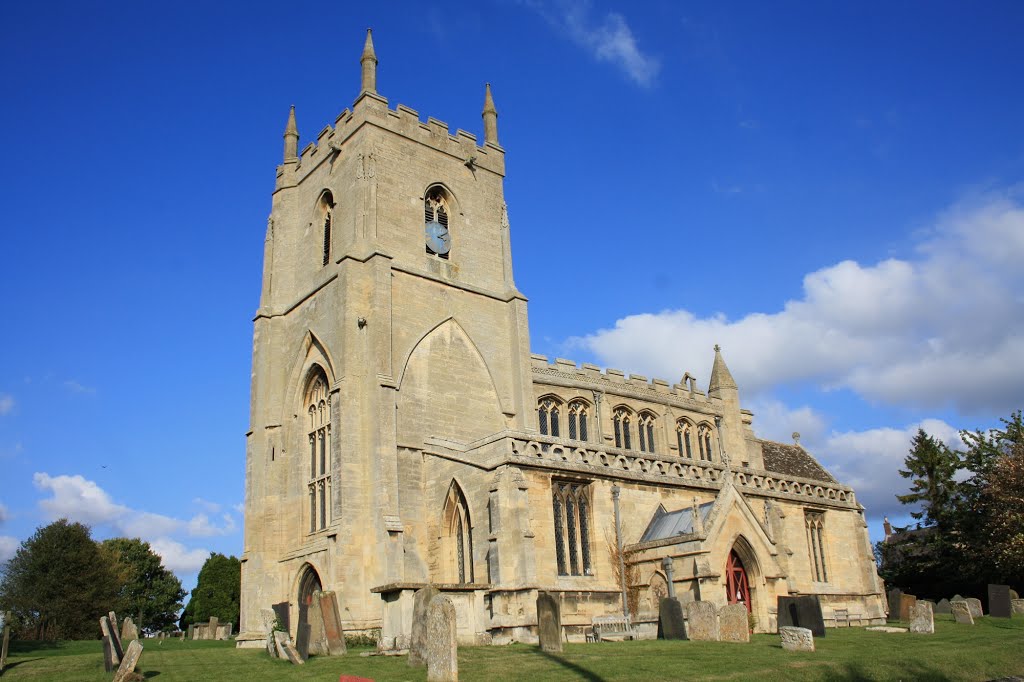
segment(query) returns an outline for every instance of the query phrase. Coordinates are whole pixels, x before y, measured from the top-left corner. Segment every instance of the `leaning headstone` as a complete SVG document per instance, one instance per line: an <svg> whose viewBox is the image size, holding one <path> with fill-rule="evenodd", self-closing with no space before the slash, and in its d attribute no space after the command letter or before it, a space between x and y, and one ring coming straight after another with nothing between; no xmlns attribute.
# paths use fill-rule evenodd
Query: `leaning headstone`
<svg viewBox="0 0 1024 682"><path fill-rule="evenodd" d="M110 673L114 671L115 667L114 666L112 654L112 645L108 636L103 636L102 638L104 658L104 668L106 673ZM2 665L0 665L0 672L2 672Z"/></svg>
<svg viewBox="0 0 1024 682"><path fill-rule="evenodd" d="M787 626L779 627L779 633L781 640L782 648L787 651L806 651L811 652L815 651L814 638L812 631L806 628Z"/></svg>
<svg viewBox="0 0 1024 682"><path fill-rule="evenodd" d="M677 598L663 597L659 603L659 615L658 638L668 640L681 640L686 639L685 622L681 605Z"/></svg>
<svg viewBox="0 0 1024 682"><path fill-rule="evenodd" d="M299 657L304 661L308 660L309 653L310 637L312 628L310 624L300 622L297 629L297 633L295 643L295 649Z"/></svg>
<svg viewBox="0 0 1024 682"><path fill-rule="evenodd" d="M988 587L988 593L989 615L993 617L1004 618L1011 618L1012 614L1010 590L1009 586L1005 585L996 585L990 584Z"/></svg>
<svg viewBox="0 0 1024 682"><path fill-rule="evenodd" d="M951 602L947 599L943 598L936 604L933 610L935 614L951 614Z"/></svg>
<svg viewBox="0 0 1024 682"><path fill-rule="evenodd" d="M133 621L130 617L127 617L123 620L121 632L121 642L128 642L139 639L138 631Z"/></svg>
<svg viewBox="0 0 1024 682"><path fill-rule="evenodd" d="M319 610L323 623L324 641L321 645L324 655L338 656L345 655L347 651L337 597L334 591L322 591L314 594L314 600L319 593Z"/></svg>
<svg viewBox="0 0 1024 682"><path fill-rule="evenodd" d="M714 603L707 601L693 601L686 604L685 609L687 624L687 638L693 641L719 641L719 633L718 615Z"/></svg>
<svg viewBox="0 0 1024 682"><path fill-rule="evenodd" d="M143 646L137 638L136 640L131 641L119 666L113 678L112 682L125 682L133 678L134 671L143 650Z"/></svg>
<svg viewBox="0 0 1024 682"><path fill-rule="evenodd" d="M951 601L952 614L956 623L974 625L974 620L971 614L970 609L966 601Z"/></svg>
<svg viewBox="0 0 1024 682"><path fill-rule="evenodd" d="M967 598L966 602L971 612L972 618L978 618L984 616L981 603L979 599L975 598Z"/></svg>
<svg viewBox="0 0 1024 682"><path fill-rule="evenodd" d="M781 596L777 598L777 622L779 627L798 627L810 629L815 637L825 637L825 626L820 601L817 595L799 596L800 597ZM889 619L893 619L891 613Z"/></svg>
<svg viewBox="0 0 1024 682"><path fill-rule="evenodd" d="M920 601L910 608L910 632L922 634L934 634L934 623L933 608L931 602L925 601Z"/></svg>
<svg viewBox="0 0 1024 682"><path fill-rule="evenodd" d="M720 641L727 642L741 642L745 643L750 641L750 631L747 607L740 602L722 607L719 612L719 619Z"/></svg>
<svg viewBox="0 0 1024 682"><path fill-rule="evenodd" d="M0 612L0 673L2 673L5 666L8 653L9 641L11 626L11 617L10 612Z"/></svg>
<svg viewBox="0 0 1024 682"><path fill-rule="evenodd" d="M1024 599L1011 599L1011 610L1014 615L1024 615Z"/></svg>
<svg viewBox="0 0 1024 682"><path fill-rule="evenodd" d="M113 665L119 665L123 656L123 652L120 648L119 640L114 635L108 615L100 617L100 624L102 636L109 638L111 644L112 660Z"/></svg>
<svg viewBox="0 0 1024 682"><path fill-rule="evenodd" d="M428 603L426 630L427 645L425 658L428 682L458 682L458 670L455 608L450 600L442 595L437 595Z"/></svg>
<svg viewBox="0 0 1024 682"><path fill-rule="evenodd" d="M426 633L427 613L430 601L439 594L437 590L431 586L427 586L416 591L414 599L413 613L409 653L407 661L410 666L418 667L425 664L427 643Z"/></svg>
<svg viewBox="0 0 1024 682"><path fill-rule="evenodd" d="M917 599L915 595L902 594L900 598L899 619L900 621L907 622L911 619L910 613L910 609L917 603Z"/></svg>
<svg viewBox="0 0 1024 682"><path fill-rule="evenodd" d="M275 613L281 628L285 631L290 631L290 614L289 603L286 601L278 603L272 605L272 608Z"/></svg>
<svg viewBox="0 0 1024 682"><path fill-rule="evenodd" d="M552 595L546 592L539 592L537 599L537 625L539 644L542 651L558 653L562 652L562 631L559 604Z"/></svg>
<svg viewBox="0 0 1024 682"><path fill-rule="evenodd" d="M110 611L108 615L110 627L110 633L114 649L118 655L118 660L114 663L119 663L120 659L123 658L126 648L120 637L120 631L115 611Z"/></svg>
<svg viewBox="0 0 1024 682"><path fill-rule="evenodd" d="M901 589L897 588L893 588L887 593L888 613L888 620L897 620L900 612L900 598L903 593Z"/></svg>
<svg viewBox="0 0 1024 682"><path fill-rule="evenodd" d="M304 660L300 657L291 640L287 632L275 631L274 635L276 647L280 658L287 660L291 663L297 665L303 664Z"/></svg>
<svg viewBox="0 0 1024 682"><path fill-rule="evenodd" d="M266 641L268 653L271 657L276 657L277 653L274 638L274 627L276 620L276 615L272 609L260 609L260 617L263 630L266 636Z"/></svg>

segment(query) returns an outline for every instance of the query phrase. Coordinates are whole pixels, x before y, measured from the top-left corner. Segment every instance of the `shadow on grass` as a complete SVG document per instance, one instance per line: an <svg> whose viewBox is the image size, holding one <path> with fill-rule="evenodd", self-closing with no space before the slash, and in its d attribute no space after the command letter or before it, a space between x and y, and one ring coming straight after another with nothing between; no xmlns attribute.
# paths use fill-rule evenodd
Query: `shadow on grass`
<svg viewBox="0 0 1024 682"><path fill-rule="evenodd" d="M577 674L583 679L593 682L605 682L604 678L597 675L589 670L580 666L552 653L541 650L540 652L542 656Z"/></svg>
<svg viewBox="0 0 1024 682"><path fill-rule="evenodd" d="M41 656L40 658L34 658L21 660L13 662L8 662L4 664L3 671L5 672L10 669L12 669L20 665L34 661L43 660Z"/></svg>
<svg viewBox="0 0 1024 682"><path fill-rule="evenodd" d="M9 653L29 653L44 650L56 650L62 648L63 641L27 640L14 640L12 639L9 644Z"/></svg>
<svg viewBox="0 0 1024 682"><path fill-rule="evenodd" d="M159 676L161 673L158 671L146 671L142 673L143 679L148 679Z"/></svg>
<svg viewBox="0 0 1024 682"><path fill-rule="evenodd" d="M876 679L875 673L870 672L860 663L847 663L840 667L831 668L828 677L829 681L860 682L869 682ZM943 673L934 668L917 663L909 663L899 671L902 679L929 682L948 682L954 679Z"/></svg>

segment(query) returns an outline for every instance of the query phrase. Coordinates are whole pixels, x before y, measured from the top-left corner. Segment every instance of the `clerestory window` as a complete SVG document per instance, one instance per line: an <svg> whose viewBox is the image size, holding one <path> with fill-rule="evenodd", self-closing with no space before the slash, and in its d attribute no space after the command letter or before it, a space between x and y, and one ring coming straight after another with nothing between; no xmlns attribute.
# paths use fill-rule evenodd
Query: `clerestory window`
<svg viewBox="0 0 1024 682"><path fill-rule="evenodd" d="M632 421L632 413L626 408L620 407L615 410L613 414L613 426L615 446L618 448L632 449L631 425Z"/></svg>
<svg viewBox="0 0 1024 682"><path fill-rule="evenodd" d="M569 430L568 437L573 440L588 441L588 416L589 412L587 403L581 400L575 400L568 405L568 424Z"/></svg>
<svg viewBox="0 0 1024 682"><path fill-rule="evenodd" d="M645 412L640 414L637 425L638 431L639 449L646 452L655 453L655 415Z"/></svg>
<svg viewBox="0 0 1024 682"><path fill-rule="evenodd" d="M697 431L697 436L700 458L703 461L713 461L712 455L713 451L712 446L712 430L709 424L700 424Z"/></svg>
<svg viewBox="0 0 1024 682"><path fill-rule="evenodd" d="M678 447L680 456L692 459L693 455L692 449L693 425L686 420L678 420L676 426L676 431Z"/></svg>

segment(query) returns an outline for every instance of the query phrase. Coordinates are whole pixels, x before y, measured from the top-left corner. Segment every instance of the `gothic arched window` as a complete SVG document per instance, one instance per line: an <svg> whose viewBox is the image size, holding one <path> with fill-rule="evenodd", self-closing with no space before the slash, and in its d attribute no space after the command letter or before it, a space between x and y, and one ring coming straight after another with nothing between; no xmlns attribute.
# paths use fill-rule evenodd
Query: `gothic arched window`
<svg viewBox="0 0 1024 682"><path fill-rule="evenodd" d="M471 526L468 506L459 486L453 482L446 499L444 512L445 532L444 540L445 552L452 567L451 574L445 578L463 584L474 582L473 556Z"/></svg>
<svg viewBox="0 0 1024 682"><path fill-rule="evenodd" d="M588 441L588 416L589 412L587 403L581 400L575 400L568 405L568 418L569 438L575 440L584 441Z"/></svg>
<svg viewBox="0 0 1024 682"><path fill-rule="evenodd" d="M552 481L552 496L557 570L559 575L592 575L590 540L591 519L587 485L583 483Z"/></svg>
<svg viewBox="0 0 1024 682"><path fill-rule="evenodd" d="M818 582L828 582L824 542L824 513L807 511L805 515L805 525L808 541L809 552L814 580Z"/></svg>
<svg viewBox="0 0 1024 682"><path fill-rule="evenodd" d="M323 371L317 368L310 378L305 400L307 420L307 435L309 451L309 471L307 481L309 504L309 533L325 529L330 522L331 476L331 444L331 399L327 380Z"/></svg>
<svg viewBox="0 0 1024 682"><path fill-rule="evenodd" d="M318 204L316 215L316 220L319 221L320 232L322 239L322 266L326 266L330 262L332 238L332 230L334 218L333 214L335 206L333 196L330 191L325 190L321 195Z"/></svg>
<svg viewBox="0 0 1024 682"><path fill-rule="evenodd" d="M676 430L679 452L679 456L693 459L692 449L693 427L687 420L678 420L676 426Z"/></svg>
<svg viewBox="0 0 1024 682"><path fill-rule="evenodd" d="M700 424L697 433L697 437L700 455L700 459L704 461L713 461L712 436L712 430L709 424Z"/></svg>
<svg viewBox="0 0 1024 682"><path fill-rule="evenodd" d="M560 414L559 403L556 399L549 397L545 397L540 400L538 406L538 417L539 427L541 435L549 435L555 437L560 437Z"/></svg>
<svg viewBox="0 0 1024 682"><path fill-rule="evenodd" d="M433 187L427 194L424 200L424 217L426 233L426 252L445 259L449 258L451 246L450 226L449 222L451 213L450 204L446 191L439 187Z"/></svg>
<svg viewBox="0 0 1024 682"><path fill-rule="evenodd" d="M618 448L632 449L631 432L632 413L626 408L620 407L615 409L613 416L613 423L615 446Z"/></svg>
<svg viewBox="0 0 1024 682"><path fill-rule="evenodd" d="M654 434L655 428L654 426L656 418L652 413L644 412L639 415L638 422L638 431L640 450L652 453L655 451L655 438Z"/></svg>

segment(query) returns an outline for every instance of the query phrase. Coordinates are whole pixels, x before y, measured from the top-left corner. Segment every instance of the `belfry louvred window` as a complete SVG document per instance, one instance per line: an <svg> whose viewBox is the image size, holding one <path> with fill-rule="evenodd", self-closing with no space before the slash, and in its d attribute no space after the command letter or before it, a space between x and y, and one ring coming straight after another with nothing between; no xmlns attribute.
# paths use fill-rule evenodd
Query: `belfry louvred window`
<svg viewBox="0 0 1024 682"><path fill-rule="evenodd" d="M557 571L559 575L592 575L590 540L591 520L590 521L589 488L587 484L576 482L552 481L552 497Z"/></svg>

